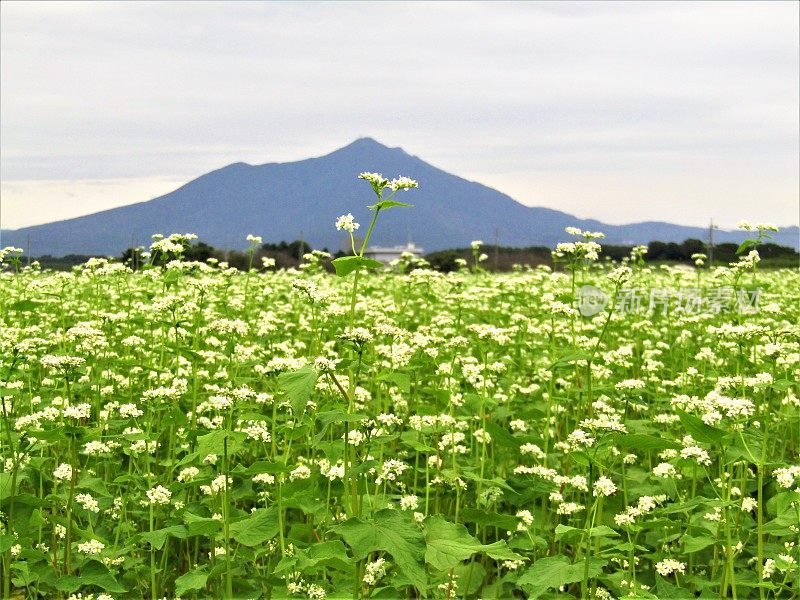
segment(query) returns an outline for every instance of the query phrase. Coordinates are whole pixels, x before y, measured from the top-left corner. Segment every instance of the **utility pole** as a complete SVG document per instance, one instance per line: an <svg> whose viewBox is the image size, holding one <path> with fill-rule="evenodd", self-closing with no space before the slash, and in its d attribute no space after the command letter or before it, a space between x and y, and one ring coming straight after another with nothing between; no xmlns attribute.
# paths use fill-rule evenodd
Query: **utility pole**
<svg viewBox="0 0 800 600"><path fill-rule="evenodd" d="M499 228L495 227L494 261L493 270L496 271L498 270L499 248Z"/></svg>
<svg viewBox="0 0 800 600"><path fill-rule="evenodd" d="M299 262L302 263L303 259L303 257L305 246L304 233L301 229L300 234L300 244L298 250L298 257L297 257Z"/></svg>
<svg viewBox="0 0 800 600"><path fill-rule="evenodd" d="M708 255L708 267L710 270L713 266L714 238L714 231L715 227L713 223L713 219L711 219L709 229Z"/></svg>

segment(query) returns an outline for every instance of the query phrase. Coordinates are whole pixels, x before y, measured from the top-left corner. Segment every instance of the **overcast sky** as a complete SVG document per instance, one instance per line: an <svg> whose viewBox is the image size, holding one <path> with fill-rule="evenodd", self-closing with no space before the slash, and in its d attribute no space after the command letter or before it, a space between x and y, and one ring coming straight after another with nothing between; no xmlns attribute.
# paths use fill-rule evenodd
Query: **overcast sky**
<svg viewBox="0 0 800 600"><path fill-rule="evenodd" d="M323 155L364 135L404 149L445 170L490 185L527 204L545 206L614 223L656 219L704 226L710 219L729 227L742 218L788 225L798 223L800 188L800 62L798 58L800 2L447 3L21 2L0 3L0 220L5 229L40 223L152 198L208 171L238 160L257 164Z"/></svg>

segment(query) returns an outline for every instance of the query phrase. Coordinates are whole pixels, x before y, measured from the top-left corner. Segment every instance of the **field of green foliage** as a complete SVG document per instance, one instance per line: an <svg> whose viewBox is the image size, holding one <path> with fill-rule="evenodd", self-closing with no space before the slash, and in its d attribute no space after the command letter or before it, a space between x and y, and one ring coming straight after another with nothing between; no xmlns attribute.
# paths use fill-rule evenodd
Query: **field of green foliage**
<svg viewBox="0 0 800 600"><path fill-rule="evenodd" d="M151 265L135 272L121 264L95 260L64 274L22 267L17 250L4 249L0 289L0 389L3 467L0 476L0 545L4 598L136 599L141 598L798 598L800 520L800 275L796 269L759 273L757 246L770 228L750 227L758 237L741 248L741 260L728 268L705 268L647 267L636 252L623 266L596 263L599 235L570 228L555 253L560 265L499 275L482 271L479 242L473 260L456 273L438 273L409 257L383 269L363 253L374 227L391 227L392 210L407 209L393 195L417 186L413 181L362 174L378 197L364 245L335 262L338 277L321 268L328 257L312 252L300 270L275 271L266 260L247 272L179 258L192 236L175 235L153 241ZM347 214L335 226L351 235L359 225Z"/></svg>

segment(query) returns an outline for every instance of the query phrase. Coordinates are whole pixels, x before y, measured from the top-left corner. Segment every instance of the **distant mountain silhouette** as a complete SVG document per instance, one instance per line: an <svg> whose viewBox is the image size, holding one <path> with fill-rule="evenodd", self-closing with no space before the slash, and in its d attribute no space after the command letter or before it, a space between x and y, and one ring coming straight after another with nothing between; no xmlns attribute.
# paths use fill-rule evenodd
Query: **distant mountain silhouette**
<svg viewBox="0 0 800 600"><path fill-rule="evenodd" d="M407 175L420 181L420 189L401 193L398 199L414 203L414 209L392 209L382 216L371 240L377 245L398 245L411 240L428 251L467 246L471 240L480 239L491 245L498 230L500 243L505 246L553 245L570 237L563 232L566 225L605 232L607 244L638 244L656 240L680 242L688 238L707 239L708 229L657 222L646 222L619 226L577 218L559 211L540 207L529 207L492 188L449 174L398 148L389 148L370 138L362 138L327 155L290 163L272 163L256 166L238 162L206 174L159 198L68 220L0 232L0 244L25 248L29 239L33 256L77 254L118 255L133 242L147 246L153 233L193 232L202 240L221 249L246 249L246 234L261 235L265 241L304 239L317 248L339 249L346 238L333 227L337 216L351 212L365 229L371 215L365 206L375 201L370 186L356 177L362 171L377 171L389 177ZM774 242L798 248L798 227L789 227L776 236ZM746 237L743 233L718 231L715 235L717 242L738 241Z"/></svg>

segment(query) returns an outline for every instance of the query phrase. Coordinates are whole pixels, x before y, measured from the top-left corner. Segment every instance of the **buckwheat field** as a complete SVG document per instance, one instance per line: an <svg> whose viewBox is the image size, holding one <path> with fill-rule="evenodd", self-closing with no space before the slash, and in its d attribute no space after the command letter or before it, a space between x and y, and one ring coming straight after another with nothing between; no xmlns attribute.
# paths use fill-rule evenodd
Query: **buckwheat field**
<svg viewBox="0 0 800 600"><path fill-rule="evenodd" d="M275 270L267 260L244 273L218 262L200 263L180 259L191 234L155 239L143 269L95 258L70 272L44 271L26 264L17 249L4 249L0 282L0 385L3 467L0 476L2 584L4 598L124 599L199 598L797 598L800 522L799 271L758 269L758 248L771 226L742 224L754 234L729 267L683 266L648 266L638 250L624 265L598 260L601 235L569 228L555 253L556 265L493 275L481 267L481 242L474 242L474 259L454 273L438 273L412 257L384 267L363 254L372 233L391 225L393 211L409 209L417 182L363 173L365 196L374 193L371 224L361 228L349 214L330 224L351 236L352 255L334 260L336 275L323 269L330 258L320 251L307 255L301 269ZM581 303L585 289L594 289L598 303ZM253 254L260 238L249 236Z"/></svg>

